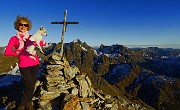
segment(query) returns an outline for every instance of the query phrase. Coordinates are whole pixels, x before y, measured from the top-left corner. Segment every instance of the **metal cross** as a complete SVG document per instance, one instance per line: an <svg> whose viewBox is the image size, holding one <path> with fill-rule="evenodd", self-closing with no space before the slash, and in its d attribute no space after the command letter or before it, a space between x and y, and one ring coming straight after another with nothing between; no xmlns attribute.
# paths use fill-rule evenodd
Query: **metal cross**
<svg viewBox="0 0 180 110"><path fill-rule="evenodd" d="M61 41L61 48L60 55L62 56L63 55L63 51L64 39L64 34L66 31L67 24L79 24L79 22L66 22L67 12L67 10L65 10L64 13L64 20L61 22L51 22L51 24L63 24L62 32Z"/></svg>

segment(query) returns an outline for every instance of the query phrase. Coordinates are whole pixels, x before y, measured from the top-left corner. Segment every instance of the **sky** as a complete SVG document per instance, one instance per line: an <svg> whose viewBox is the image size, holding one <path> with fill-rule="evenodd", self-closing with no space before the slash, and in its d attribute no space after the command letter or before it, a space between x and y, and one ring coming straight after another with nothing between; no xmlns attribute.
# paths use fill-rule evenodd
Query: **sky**
<svg viewBox="0 0 180 110"><path fill-rule="evenodd" d="M48 36L42 38L48 42L52 42L57 43L61 41L62 28L62 24L51 24L51 22L56 21L63 21L64 11L67 10L67 21L76 21L80 24L71 24L67 25L67 29L65 35L65 43L71 42L76 39L80 39L81 41L86 43L91 46L99 46L100 44L109 45L117 44L122 45L180 45L180 0L0 0L0 46L6 46L11 36L13 36L16 34L16 30L14 28L14 22L17 16L18 15L23 16L27 16L32 22L32 29L28 32L31 34L35 33L42 25L46 28Z"/></svg>

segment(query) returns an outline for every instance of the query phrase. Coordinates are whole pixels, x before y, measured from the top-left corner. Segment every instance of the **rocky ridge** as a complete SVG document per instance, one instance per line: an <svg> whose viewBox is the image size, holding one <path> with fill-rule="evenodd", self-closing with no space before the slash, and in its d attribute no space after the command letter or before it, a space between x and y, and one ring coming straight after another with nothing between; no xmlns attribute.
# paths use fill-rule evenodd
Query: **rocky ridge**
<svg viewBox="0 0 180 110"><path fill-rule="evenodd" d="M88 73L99 76L95 81L92 77L90 80L102 87L107 87L106 81L110 83L115 87L118 92L125 96L128 94L135 98L141 99L142 101L158 110L162 110L163 109L168 110L172 109L174 110L178 110L178 104L180 101L178 96L180 89L179 70L179 59L180 51L172 49L162 49L157 47L153 47L138 49L129 49L122 45L115 45L109 46L101 45L100 48L94 49L90 47L85 43L83 43L79 40L66 44L65 49L65 56L69 62L75 62L75 65L81 70L79 71L85 72L90 76ZM106 88L105 92L112 95L115 93L111 94ZM113 77L105 77L109 75ZM106 79L104 82L104 77ZM113 81L116 83L111 83ZM109 89L110 91L114 89Z"/></svg>

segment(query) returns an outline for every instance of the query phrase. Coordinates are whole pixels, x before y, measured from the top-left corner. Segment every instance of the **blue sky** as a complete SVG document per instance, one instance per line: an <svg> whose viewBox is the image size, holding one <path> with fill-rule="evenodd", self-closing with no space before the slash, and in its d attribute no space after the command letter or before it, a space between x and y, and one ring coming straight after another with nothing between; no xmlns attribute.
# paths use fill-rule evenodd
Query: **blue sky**
<svg viewBox="0 0 180 110"><path fill-rule="evenodd" d="M65 34L65 42L70 42L76 39L80 39L81 41L86 43L91 46L99 46L100 44L109 45L117 44L124 45L180 45L180 0L0 0L0 46L6 46L11 36L15 35L16 31L13 25L15 19L17 15L26 16L31 20L33 24L33 28L28 32L31 34L35 33L40 26L44 26L46 28L48 36L44 38L47 42L54 42L56 43L61 41L62 25L51 24L52 21L63 21L64 10L67 10L67 21L77 21L80 23L77 25L67 25L67 31Z"/></svg>

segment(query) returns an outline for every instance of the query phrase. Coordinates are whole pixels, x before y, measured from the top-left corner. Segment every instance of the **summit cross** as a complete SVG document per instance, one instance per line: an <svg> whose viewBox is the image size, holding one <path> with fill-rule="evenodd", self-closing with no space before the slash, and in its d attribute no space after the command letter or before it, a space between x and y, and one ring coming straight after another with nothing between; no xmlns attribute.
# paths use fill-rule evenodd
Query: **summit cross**
<svg viewBox="0 0 180 110"><path fill-rule="evenodd" d="M63 55L63 51L64 39L64 33L66 32L66 28L68 24L79 24L79 22L67 22L66 20L67 14L67 10L65 10L64 13L64 18L62 22L51 22L51 24L63 24L62 32L61 39L61 48L60 55L62 56Z"/></svg>

